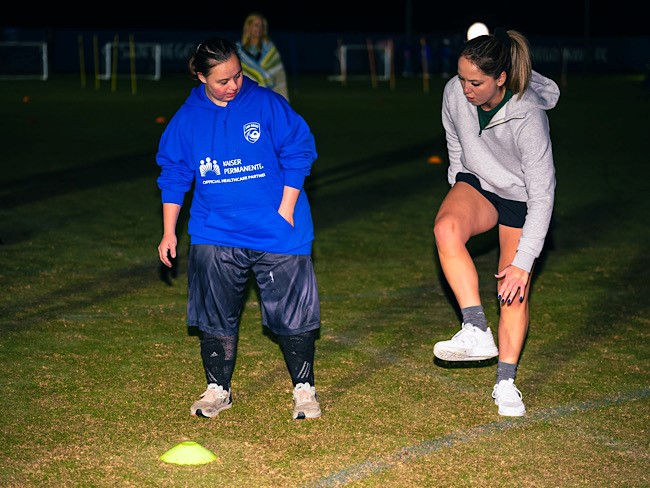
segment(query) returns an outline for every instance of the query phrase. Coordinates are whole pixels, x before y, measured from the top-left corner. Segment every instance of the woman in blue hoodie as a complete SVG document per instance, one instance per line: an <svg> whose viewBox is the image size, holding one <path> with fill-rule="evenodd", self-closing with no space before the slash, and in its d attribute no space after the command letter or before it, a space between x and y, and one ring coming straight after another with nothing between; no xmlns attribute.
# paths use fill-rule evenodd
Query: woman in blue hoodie
<svg viewBox="0 0 650 488"><path fill-rule="evenodd" d="M549 227L554 204L555 172L547 111L555 106L559 98L557 83L533 71L530 50L526 38L518 31L497 29L493 35L483 35L467 41L458 59L457 74L446 84L443 95L442 120L445 129L449 160L448 179L452 187L442 203L435 219L434 232L441 267L459 305L463 321L461 329L449 340L436 342L433 355L445 361L475 361L499 357L492 396L502 416L521 416L526 413L522 395L513 382L528 328L530 281L534 263L541 253ZM471 237L487 232L498 225L499 255L497 274L497 297L500 304L498 330L498 350L486 319L480 296L478 273L466 244Z"/></svg>
<svg viewBox="0 0 650 488"><path fill-rule="evenodd" d="M320 418L321 412L314 384L315 341L320 328L320 304L311 255L314 233L310 206L303 185L317 156L314 138L305 120L291 108L285 98L244 76L236 44L225 39L211 38L201 43L189 59L191 76L200 81L170 121L161 138L156 160L161 170L157 182L162 194L163 235L158 248L160 260L170 268L177 253L176 225L186 193L193 188L188 227L189 236L187 325L199 330L201 357L208 387L190 409L191 415L209 418L232 406L231 383L237 352L239 324L250 271L254 275L260 294L262 323L277 339L293 383L293 419Z"/></svg>

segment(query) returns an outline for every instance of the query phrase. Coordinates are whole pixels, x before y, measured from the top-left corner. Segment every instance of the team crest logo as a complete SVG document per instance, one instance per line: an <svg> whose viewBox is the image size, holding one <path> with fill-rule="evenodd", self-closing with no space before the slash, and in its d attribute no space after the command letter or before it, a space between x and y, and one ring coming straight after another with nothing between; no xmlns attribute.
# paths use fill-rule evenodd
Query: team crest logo
<svg viewBox="0 0 650 488"><path fill-rule="evenodd" d="M255 143L260 137L260 124L256 122L250 122L245 124L243 128L244 132L244 136L247 141L251 143Z"/></svg>

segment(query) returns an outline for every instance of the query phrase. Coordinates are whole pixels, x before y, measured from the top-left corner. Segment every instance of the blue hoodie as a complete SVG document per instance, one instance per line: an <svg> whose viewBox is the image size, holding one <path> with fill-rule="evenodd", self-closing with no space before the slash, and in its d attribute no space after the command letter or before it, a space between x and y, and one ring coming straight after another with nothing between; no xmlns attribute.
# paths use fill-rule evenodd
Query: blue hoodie
<svg viewBox="0 0 650 488"><path fill-rule="evenodd" d="M241 92L223 108L215 104L206 96L203 83L192 89L187 99L170 121L161 138L156 160L162 171L157 181L163 203L183 204L185 194L194 186L188 229L192 244L211 244L284 254L310 254L314 237L311 209L303 185L317 156L314 137L304 119L294 111L283 97L244 76ZM301 190L294 212L294 227L278 213L285 185Z"/></svg>

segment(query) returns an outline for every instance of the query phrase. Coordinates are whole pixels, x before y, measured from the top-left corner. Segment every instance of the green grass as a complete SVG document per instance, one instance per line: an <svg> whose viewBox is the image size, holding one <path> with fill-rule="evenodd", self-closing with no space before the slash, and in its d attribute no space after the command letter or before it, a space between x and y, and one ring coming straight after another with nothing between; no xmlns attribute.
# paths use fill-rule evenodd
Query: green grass
<svg viewBox="0 0 650 488"><path fill-rule="evenodd" d="M319 156L307 185L316 227L314 257L322 303L322 327L315 372L324 417L313 421L291 421L291 384L278 347L262 331L256 293L251 289L242 318L239 355L233 380L234 407L212 420L189 417L189 407L205 387L197 341L186 329L186 213L179 224L180 262L179 275L168 283L160 279L156 247L161 235L161 213L154 156L164 125L155 123L156 116L171 117L193 86L187 76L140 83L134 96L125 80L112 93L109 86L81 88L78 79L62 77L43 82L3 82L0 94L2 157L0 164L0 350L0 486L243 486L250 487L625 486L650 486L648 310L649 227L647 123L650 95L637 78L571 76L556 109L550 112L558 181L555 216L549 242L536 270L531 297L531 324L517 379L529 412L525 418L500 418L490 397L495 365L449 369L433 362L432 345L459 329L456 307L441 277L433 243L432 222L447 189L445 144L440 119L442 80L433 80L429 94L423 92L420 79L398 79L396 90L357 81L343 87L322 77L303 77L292 94L292 105L307 119L316 137ZM496 324L498 309L494 298L495 236L494 232L470 242L481 277L481 291L490 323ZM199 466L165 465L158 456L185 440L196 441L219 456L215 462ZM444 157L441 165L426 163L433 153Z"/></svg>

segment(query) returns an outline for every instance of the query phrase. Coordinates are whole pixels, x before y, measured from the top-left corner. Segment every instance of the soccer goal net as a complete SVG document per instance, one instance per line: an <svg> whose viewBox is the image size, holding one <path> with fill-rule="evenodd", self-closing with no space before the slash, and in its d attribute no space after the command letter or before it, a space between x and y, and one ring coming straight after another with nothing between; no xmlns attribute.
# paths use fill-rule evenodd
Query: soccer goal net
<svg viewBox="0 0 650 488"><path fill-rule="evenodd" d="M113 78L134 77L155 80L159 80L161 76L161 45L157 43L151 43L112 42L104 44L101 50L102 66L99 78L104 80L108 80Z"/></svg>
<svg viewBox="0 0 650 488"><path fill-rule="evenodd" d="M365 44L339 44L336 54L338 61L337 73L328 79L338 81L344 81L347 79L375 79L379 81L389 81L392 75L393 61L393 51L391 42L379 42L373 43L369 41Z"/></svg>
<svg viewBox="0 0 650 488"><path fill-rule="evenodd" d="M26 80L30 79L47 80L49 75L49 69L47 49L47 43L43 42L0 42L0 79L11 80Z"/></svg>

